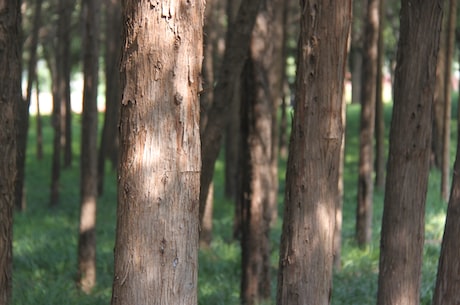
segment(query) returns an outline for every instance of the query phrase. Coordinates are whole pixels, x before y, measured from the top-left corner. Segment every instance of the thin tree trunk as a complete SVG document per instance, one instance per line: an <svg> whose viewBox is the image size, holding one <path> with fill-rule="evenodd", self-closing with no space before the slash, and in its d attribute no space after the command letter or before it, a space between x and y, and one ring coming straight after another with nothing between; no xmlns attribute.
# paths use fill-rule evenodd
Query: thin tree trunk
<svg viewBox="0 0 460 305"><path fill-rule="evenodd" d="M384 57L384 41L383 37L384 21L385 0L380 0L379 17L378 51L377 64L376 93L376 102L375 125L375 152L376 150L375 159L375 186L379 189L383 189L385 182L385 128L384 115L383 92L383 74L382 70Z"/></svg>
<svg viewBox="0 0 460 305"><path fill-rule="evenodd" d="M199 115L200 109L199 98L202 56L204 1L188 2L177 0L147 2L138 0L125 2L123 8L124 40L121 65L123 89L120 117L120 156L118 172L118 194L117 227L114 257L114 278L111 304L170 304L197 305L199 226L199 203L201 158L200 145Z"/></svg>
<svg viewBox="0 0 460 305"><path fill-rule="evenodd" d="M452 81L451 71L455 42L456 15L457 15L457 0L449 0L449 7L447 15L446 35L445 42L446 43L445 50L445 66L444 73L445 73L443 86L444 92L444 108L442 126L443 126L442 135L442 153L441 176L441 198L447 202L449 198L450 188L449 178L450 174L450 141L451 131L450 127L451 119L451 79Z"/></svg>
<svg viewBox="0 0 460 305"><path fill-rule="evenodd" d="M96 284L96 238L95 234L96 218L96 202L98 194L97 152L98 118L97 100L98 86L99 30L100 1L87 0L83 2L85 17L84 58L84 80L83 103L81 149L80 214L79 241L78 246L78 285L83 292L89 293Z"/></svg>
<svg viewBox="0 0 460 305"><path fill-rule="evenodd" d="M40 99L39 97L40 93L40 89L38 77L37 76L35 80L36 88L36 110L37 108L36 116L36 135L37 133L36 142L36 150L37 160L42 160L43 158L43 135L42 120L40 106Z"/></svg>
<svg viewBox="0 0 460 305"><path fill-rule="evenodd" d="M363 50L363 66L361 86L362 90L361 95L360 143L359 164L358 191L358 196L356 220L356 239L359 246L363 247L370 243L372 236L373 193L374 153L375 108L378 59L379 14L379 0L368 0L367 5L365 23L365 34Z"/></svg>
<svg viewBox="0 0 460 305"><path fill-rule="evenodd" d="M293 121L286 179L285 206L279 266L277 305L292 304L313 304L317 305L330 304L332 291L333 243L338 192L338 177L343 133L342 110L343 91L352 9L351 1L310 1L302 0L300 9L302 13L301 28L298 51L296 104Z"/></svg>
<svg viewBox="0 0 460 305"><path fill-rule="evenodd" d="M439 45L442 15L442 0L423 0L417 2L402 0L400 37L398 47L396 73L395 78L393 115L390 132L390 144L381 235L379 272L378 305L405 305L420 304L420 286L421 268L424 238L424 219L431 147L431 121L436 73L436 61Z"/></svg>
<svg viewBox="0 0 460 305"><path fill-rule="evenodd" d="M1 106L0 117L0 229L0 305L7 305L11 302L13 278L12 272L13 266L13 249L12 245L13 233L13 215L15 195L14 191L16 170L17 165L16 160L17 154L16 150L17 132L16 128L17 116L17 106L21 101L21 66L20 9L20 1L16 0L0 0L0 67L0 106Z"/></svg>
<svg viewBox="0 0 460 305"><path fill-rule="evenodd" d="M119 102L121 99L121 93L119 68L121 45L121 33L122 29L121 14L121 4L119 0L106 0L105 13L106 13L105 28L105 68L106 90L105 94L106 102L106 110L104 116L104 120L98 158L98 192L100 196L103 192L106 159L110 160L114 169L116 167L118 156L118 134L119 110Z"/></svg>

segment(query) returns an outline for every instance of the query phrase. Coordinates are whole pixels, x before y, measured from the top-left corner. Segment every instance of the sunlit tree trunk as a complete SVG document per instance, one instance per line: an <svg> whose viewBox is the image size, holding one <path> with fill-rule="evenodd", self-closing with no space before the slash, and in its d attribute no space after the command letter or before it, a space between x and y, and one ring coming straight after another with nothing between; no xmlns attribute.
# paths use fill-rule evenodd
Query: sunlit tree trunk
<svg viewBox="0 0 460 305"><path fill-rule="evenodd" d="M16 172L16 144L17 138L16 126L17 106L21 101L21 49L20 26L20 1L16 0L0 0L0 68L0 105L1 109L0 114L0 231L0 305L7 305L11 303L13 276L12 274L13 260L12 248L13 230L14 189Z"/></svg>
<svg viewBox="0 0 460 305"><path fill-rule="evenodd" d="M96 201L98 193L97 188L98 184L97 161L98 110L97 109L98 78L99 32L100 1L86 0L83 2L85 15L84 16L85 29L84 46L84 82L81 145L80 215L79 239L78 248L78 285L82 291L89 293L96 284L96 236L95 232L96 220Z"/></svg>
<svg viewBox="0 0 460 305"><path fill-rule="evenodd" d="M178 0L148 1L138 1L123 2L124 43L121 66L123 90L120 117L120 156L118 172L118 199L116 239L114 255L114 278L111 304L150 304L154 305L167 304L197 305L197 285L199 233L199 199L201 162L199 120L199 95L201 83L201 68L203 52L203 31L204 1L182 1Z"/></svg>
<svg viewBox="0 0 460 305"><path fill-rule="evenodd" d="M427 0L417 1L403 0L400 17L400 32L394 88L394 102L390 136L390 143L381 236L378 290L378 305L405 305L420 304L420 286L421 268L424 238L424 217L431 148L431 123L436 71L436 64L442 16L442 0Z"/></svg>
<svg viewBox="0 0 460 305"><path fill-rule="evenodd" d="M301 13L301 29L298 50L296 101L292 129L286 180L285 206L281 242L278 283L277 304L303 304L330 304L332 290L333 244L336 204L338 196L338 180L341 148L343 134L342 107L343 89L352 12L351 1L334 2L323 0L310 1L302 0L300 9Z"/></svg>
<svg viewBox="0 0 460 305"><path fill-rule="evenodd" d="M378 0L368 0L367 5L365 21L362 70L361 93L360 139L359 166L358 189L358 196L356 220L356 240L361 247L370 243L372 236L373 193L374 155L374 142L376 90L378 59L379 14L380 5Z"/></svg>

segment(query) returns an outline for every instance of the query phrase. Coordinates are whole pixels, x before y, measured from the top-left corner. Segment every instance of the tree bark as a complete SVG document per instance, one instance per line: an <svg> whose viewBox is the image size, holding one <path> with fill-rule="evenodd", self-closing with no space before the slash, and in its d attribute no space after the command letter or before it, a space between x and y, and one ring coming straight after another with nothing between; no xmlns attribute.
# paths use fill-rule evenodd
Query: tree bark
<svg viewBox="0 0 460 305"><path fill-rule="evenodd" d="M125 1L123 6L124 40L121 65L123 90L120 117L120 157L118 173L118 201L112 305L125 304L179 304L184 305L197 304L197 287L199 223L199 189L201 164L199 118L199 99L202 52L204 1L189 2L176 0L162 1Z"/></svg>
<svg viewBox="0 0 460 305"><path fill-rule="evenodd" d="M98 194L97 151L98 119L97 99L98 87L99 31L100 1L87 0L83 2L85 16L84 14L85 26L84 49L84 80L81 147L80 214L79 236L78 251L78 285L83 292L89 293L96 284L96 236L95 232L96 220L96 202Z"/></svg>
<svg viewBox="0 0 460 305"><path fill-rule="evenodd" d="M12 268L13 250L12 246L13 230L13 214L15 194L14 191L16 171L16 158L17 154L16 149L17 134L16 127L16 120L18 103L22 102L21 91L21 50L20 27L20 1L16 0L0 0L0 67L0 106L1 106L0 117L0 229L0 305L7 305L10 303L12 294Z"/></svg>
<svg viewBox="0 0 460 305"><path fill-rule="evenodd" d="M328 1L308 1L302 0L300 9L302 13L301 22L301 32L298 49L297 82L296 100L286 179L285 206L281 244L278 283L277 304L330 304L332 289L333 243L336 204L338 196L338 179L341 147L343 134L342 111L343 90L352 10L351 1L332 2Z"/></svg>
<svg viewBox="0 0 460 305"><path fill-rule="evenodd" d="M358 196L356 220L356 239L359 246L363 247L370 243L372 236L373 193L374 155L374 143L376 90L378 53L379 19L379 0L368 0L366 9L362 72L361 89L360 141L359 164L358 191Z"/></svg>
<svg viewBox="0 0 460 305"><path fill-rule="evenodd" d="M436 72L436 65L442 16L442 0L424 0L415 2L404 0L401 7L400 32L394 88L394 99L393 114L390 132L390 146L382 225L379 271L378 305L403 305L420 304L420 283L422 256L424 240L424 218L431 146L431 120Z"/></svg>

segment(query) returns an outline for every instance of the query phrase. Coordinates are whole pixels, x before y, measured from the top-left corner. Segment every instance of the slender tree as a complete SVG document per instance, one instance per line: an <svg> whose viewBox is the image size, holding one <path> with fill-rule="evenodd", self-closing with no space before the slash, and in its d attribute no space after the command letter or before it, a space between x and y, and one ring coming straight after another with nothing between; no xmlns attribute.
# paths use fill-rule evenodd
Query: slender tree
<svg viewBox="0 0 460 305"><path fill-rule="evenodd" d="M203 161L200 185L200 221L205 210L205 206L208 195L209 187L213 178L214 168L220 149L224 128L229 119L228 113L233 101L234 86L238 78L241 73L249 45L251 35L261 0L248 0L242 2L234 22L227 33L226 42L226 47L214 92L214 101L211 108L208 113L208 120L203 134L202 143L202 157Z"/></svg>
<svg viewBox="0 0 460 305"><path fill-rule="evenodd" d="M393 114L390 132L390 143L388 169L386 181L384 207L382 222L379 271L378 305L403 305L420 304L420 283L422 256L424 240L424 225L425 205L431 147L431 120L436 72L436 64L442 16L442 0L422 0L416 1L404 0L401 7L400 22L400 36L397 55L397 64L395 77Z"/></svg>
<svg viewBox="0 0 460 305"><path fill-rule="evenodd" d="M118 172L118 201L112 305L125 304L197 304L197 287L199 223L199 189L201 162L199 120L199 97L201 73L204 1L183 1L175 0L149 1L132 0L123 2L124 43L121 66L123 90L120 117L120 156Z"/></svg>
<svg viewBox="0 0 460 305"><path fill-rule="evenodd" d="M80 219L78 253L78 284L83 292L89 293L96 283L96 238L95 234L96 218L96 203L98 192L97 155L98 115L97 104L99 41L99 21L100 1L86 0L83 2L85 15L84 16L85 29L84 48L84 82L82 124L81 151L80 210Z"/></svg>
<svg viewBox="0 0 460 305"><path fill-rule="evenodd" d="M343 89L352 9L350 1L333 2L324 0L308 1L302 0L300 9L302 13L298 52L296 101L293 122L286 179L285 205L279 267L277 304L330 304L332 287L333 241L336 203L338 196L338 179L341 147L343 134L342 115L342 107Z"/></svg>
<svg viewBox="0 0 460 305"><path fill-rule="evenodd" d="M105 165L107 158L111 161L113 168L116 168L118 156L118 133L119 109L119 102L121 98L120 78L119 67L121 47L121 34L122 30L121 17L121 1L117 0L105 0L105 63L105 69L106 93L105 91L106 106L98 159L98 193L102 195L105 175Z"/></svg>
<svg viewBox="0 0 460 305"><path fill-rule="evenodd" d="M0 106L1 106L0 117L0 219L0 305L7 305L11 302L12 288L12 252L13 224L14 190L16 171L16 124L17 106L21 99L21 73L20 4L20 0L0 0L0 67Z"/></svg>
<svg viewBox="0 0 460 305"><path fill-rule="evenodd" d="M368 0L366 10L363 55L361 89L360 143L359 164L358 191L358 198L356 220L356 240L360 246L364 246L370 243L372 235L373 178L374 168L374 141L375 119L376 81L377 81L378 51L379 21L379 5L380 0Z"/></svg>

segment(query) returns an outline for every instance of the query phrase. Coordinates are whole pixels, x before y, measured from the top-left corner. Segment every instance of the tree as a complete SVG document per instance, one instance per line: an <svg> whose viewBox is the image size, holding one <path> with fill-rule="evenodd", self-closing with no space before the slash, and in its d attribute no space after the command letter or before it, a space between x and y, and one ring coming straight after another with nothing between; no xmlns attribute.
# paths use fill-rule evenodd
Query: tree
<svg viewBox="0 0 460 305"><path fill-rule="evenodd" d="M444 234L441 247L441 252L439 260L436 283L432 305L452 305L460 303L460 297L458 293L458 288L460 284L460 280L458 274L460 267L460 262L458 259L458 250L460 247L460 240L457 233L460 232L460 222L458 221L460 213L460 138L457 141L457 148L456 159L454 167L453 176L452 188L448 205Z"/></svg>
<svg viewBox="0 0 460 305"><path fill-rule="evenodd" d="M83 3L85 31L84 46L84 82L82 124L81 149L80 210L80 218L78 252L78 284L82 291L89 293L96 283L96 238L95 234L96 216L96 202L98 194L97 154L98 116L97 104L99 41L99 21L100 1L85 0Z"/></svg>
<svg viewBox="0 0 460 305"><path fill-rule="evenodd" d="M111 304L197 304L197 284L199 224L199 197L201 161L199 123L199 99L202 52L204 1L189 2L176 0L162 1L123 1L124 40L121 66L123 90L120 117L120 156L118 172L118 200L113 289Z"/></svg>
<svg viewBox="0 0 460 305"><path fill-rule="evenodd" d="M363 52L361 90L360 144L358 190L358 199L356 219L356 238L359 245L364 246L370 243L372 235L372 216L373 194L374 152L375 108L376 110L376 92L378 57L379 16L380 0L368 0L366 12Z"/></svg>
<svg viewBox="0 0 460 305"><path fill-rule="evenodd" d="M21 99L21 58L20 19L20 0L0 0L0 64L2 68L0 72L0 104L1 108L0 115L0 195L0 304L5 305L10 303L12 291L12 250L13 224L14 192L16 169L16 124L17 106Z"/></svg>
<svg viewBox="0 0 460 305"><path fill-rule="evenodd" d="M400 36L397 55L397 64L395 78L393 115L390 130L390 143L381 236L378 289L378 305L419 304L421 267L424 238L424 216L431 147L431 119L436 71L436 64L442 15L442 0L433 1L429 0L412 1L404 0L401 7L400 22Z"/></svg>
<svg viewBox="0 0 460 305"><path fill-rule="evenodd" d="M332 2L328 1L313 1L302 0L300 9L302 13L298 52L296 100L289 151L289 155L286 179L285 205L279 267L277 304L330 304L332 281L333 241L336 203L338 196L338 177L343 130L342 119L342 101L349 33L351 21L351 1Z"/></svg>
<svg viewBox="0 0 460 305"><path fill-rule="evenodd" d="M121 17L121 4L119 0L106 0L105 11L105 70L106 90L105 94L106 102L106 107L98 159L98 193L102 195L104 182L106 158L111 161L113 168L116 168L118 156L118 133L119 109L119 102L121 99L121 94L119 68L121 45L121 34L122 30Z"/></svg>
<svg viewBox="0 0 460 305"><path fill-rule="evenodd" d="M202 169L200 185L200 222L204 214L209 188L213 178L214 168L219 152L224 128L229 119L228 113L233 101L233 97L234 87L238 78L241 73L249 45L251 35L261 0L248 0L242 2L234 22L229 28L226 39L226 46L216 86L214 90L214 101L208 113L208 120L203 134L202 143Z"/></svg>

